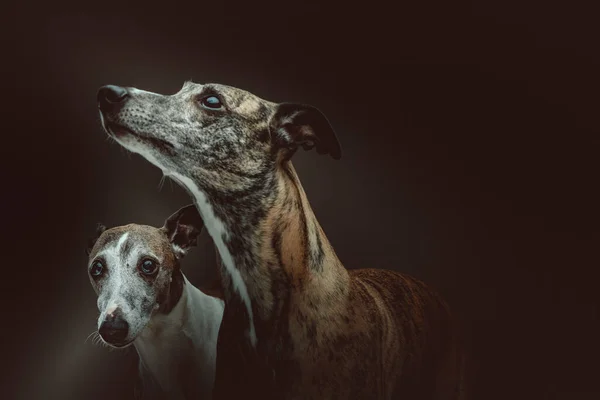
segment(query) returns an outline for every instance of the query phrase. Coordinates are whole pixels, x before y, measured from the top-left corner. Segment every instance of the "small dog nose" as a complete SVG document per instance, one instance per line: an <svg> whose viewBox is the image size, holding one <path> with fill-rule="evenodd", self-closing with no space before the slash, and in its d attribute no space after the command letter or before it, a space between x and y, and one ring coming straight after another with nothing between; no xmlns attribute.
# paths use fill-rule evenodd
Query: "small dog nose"
<svg viewBox="0 0 600 400"><path fill-rule="evenodd" d="M115 316L109 315L105 320L100 327L99 332L100 336L107 342L113 344L120 344L124 342L128 334L129 327L127 322L119 316Z"/></svg>
<svg viewBox="0 0 600 400"><path fill-rule="evenodd" d="M122 103L126 100L129 94L125 88L117 86L111 85L107 85L102 87L98 90L97 96L97 100L100 108L105 109L112 107L117 104Z"/></svg>

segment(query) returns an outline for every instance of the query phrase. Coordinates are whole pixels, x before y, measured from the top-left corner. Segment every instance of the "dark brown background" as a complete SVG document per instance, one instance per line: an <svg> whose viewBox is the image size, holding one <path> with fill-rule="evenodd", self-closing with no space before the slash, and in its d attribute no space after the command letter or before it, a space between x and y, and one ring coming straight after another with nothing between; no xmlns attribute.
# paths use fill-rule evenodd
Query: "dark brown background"
<svg viewBox="0 0 600 400"><path fill-rule="evenodd" d="M86 276L85 242L99 220L110 226L134 222L159 225L173 211L191 201L181 188L167 182L159 192L160 170L106 140L99 123L95 100L96 89L107 82L174 94L186 79L237 85L272 101L302 101L319 107L335 126L345 152L340 162L310 153L298 154L294 162L318 217L346 266L392 268L410 273L438 287L463 319L475 362L475 399L598 399L598 244L599 64L597 12L580 2L519 1L455 2L437 0L386 5L371 1L356 6L279 1L269 4L198 1L188 6L142 4L126 9L121 3L96 3L88 9L64 4L8 6L3 13L2 202L3 227L2 292L3 399L112 399L127 390L133 352L112 352L84 341L96 323L95 296ZM215 258L209 238L203 234L201 245L183 266L194 282L204 282Z"/></svg>

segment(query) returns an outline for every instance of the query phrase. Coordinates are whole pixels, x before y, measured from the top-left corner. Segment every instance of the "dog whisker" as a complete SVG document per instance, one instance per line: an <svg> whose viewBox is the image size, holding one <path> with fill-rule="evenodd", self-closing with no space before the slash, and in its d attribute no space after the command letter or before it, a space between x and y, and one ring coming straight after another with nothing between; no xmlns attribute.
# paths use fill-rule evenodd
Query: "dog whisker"
<svg viewBox="0 0 600 400"><path fill-rule="evenodd" d="M98 331L94 331L88 335L84 342L85 345L89 339L92 338L92 344L93 342L93 338L95 334L98 334Z"/></svg>
<svg viewBox="0 0 600 400"><path fill-rule="evenodd" d="M166 177L167 176L163 175L160 180L159 183L158 187L158 191L161 191L164 185L165 179L166 181Z"/></svg>
<svg viewBox="0 0 600 400"><path fill-rule="evenodd" d="M91 336L91 341L93 345L97 346L101 344L102 342L102 340L98 332L99 331L94 331L88 336L88 340ZM87 342L87 339L86 340Z"/></svg>

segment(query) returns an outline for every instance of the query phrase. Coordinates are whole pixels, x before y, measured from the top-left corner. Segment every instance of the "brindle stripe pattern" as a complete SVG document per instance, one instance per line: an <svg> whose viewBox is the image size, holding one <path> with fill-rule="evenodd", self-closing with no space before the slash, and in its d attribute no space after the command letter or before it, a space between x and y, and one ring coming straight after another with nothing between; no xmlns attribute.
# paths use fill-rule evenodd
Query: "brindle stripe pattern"
<svg viewBox="0 0 600 400"><path fill-rule="evenodd" d="M306 210L304 196L294 171L290 166L279 181L271 207L260 213L266 215L262 225L264 229L260 242L272 250L255 259L269 272L268 278L261 277L270 284L271 312L266 317L255 321L259 345L255 352L244 346L239 347L228 361L237 357L245 368L233 370L228 380L221 375L223 382L245 382L244 391L260 394L264 398L287 398L286 393L301 393L311 398L372 398L375 389L378 398L389 398L394 391L418 396L434 390L438 355L447 348L430 344L448 336L450 328L447 307L435 292L417 279L391 271L371 269L349 271L350 287L347 291L339 281L328 283L334 290L321 300L305 298L306 308L294 304L306 289L306 279L313 279L325 270L325 254L334 253L329 244L325 252L324 235L310 209ZM321 312L324 300L326 304L337 303L345 292L348 296L345 307L335 316ZM242 304L236 307L233 299L230 319L240 324L237 329L240 333L246 325ZM256 292L253 301L254 315L265 315L260 308L265 302L265 292ZM224 399L243 392L223 383L220 387ZM309 246L309 220L316 225L316 249ZM433 371L424 379L417 371ZM342 386L339 382L354 382L349 386ZM231 343L237 335L232 333L232 341L222 340Z"/></svg>

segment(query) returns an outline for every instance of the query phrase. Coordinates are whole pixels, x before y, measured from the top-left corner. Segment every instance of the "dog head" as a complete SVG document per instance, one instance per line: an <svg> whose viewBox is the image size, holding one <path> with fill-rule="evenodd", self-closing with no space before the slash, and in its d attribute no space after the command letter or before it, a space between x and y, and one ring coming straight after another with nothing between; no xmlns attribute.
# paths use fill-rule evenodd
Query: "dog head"
<svg viewBox="0 0 600 400"><path fill-rule="evenodd" d="M196 242L197 237L203 226L202 221L195 207L191 205L181 209L167 219L162 228L133 224L107 229L103 226L99 225L96 239L90 241L88 249L88 272L91 283L98 296L97 304L100 312L98 323L98 332L105 342L114 347L123 347L131 344L147 325L153 315L157 313L168 313L177 303L184 287L184 279L178 262Z"/></svg>
<svg viewBox="0 0 600 400"><path fill-rule="evenodd" d="M275 171L278 165L288 160L300 146L306 150L314 148L321 154L329 154L337 160L341 157L340 145L333 130L325 116L317 109L308 105L285 103L277 104L262 99L248 92L232 87L215 84L198 84L187 82L179 92L173 95L161 95L132 88L105 86L98 91L98 103L103 126L109 135L126 148L141 155L162 170L165 175L178 179L190 179L204 188L231 193L243 193L268 180L267 175Z"/></svg>

